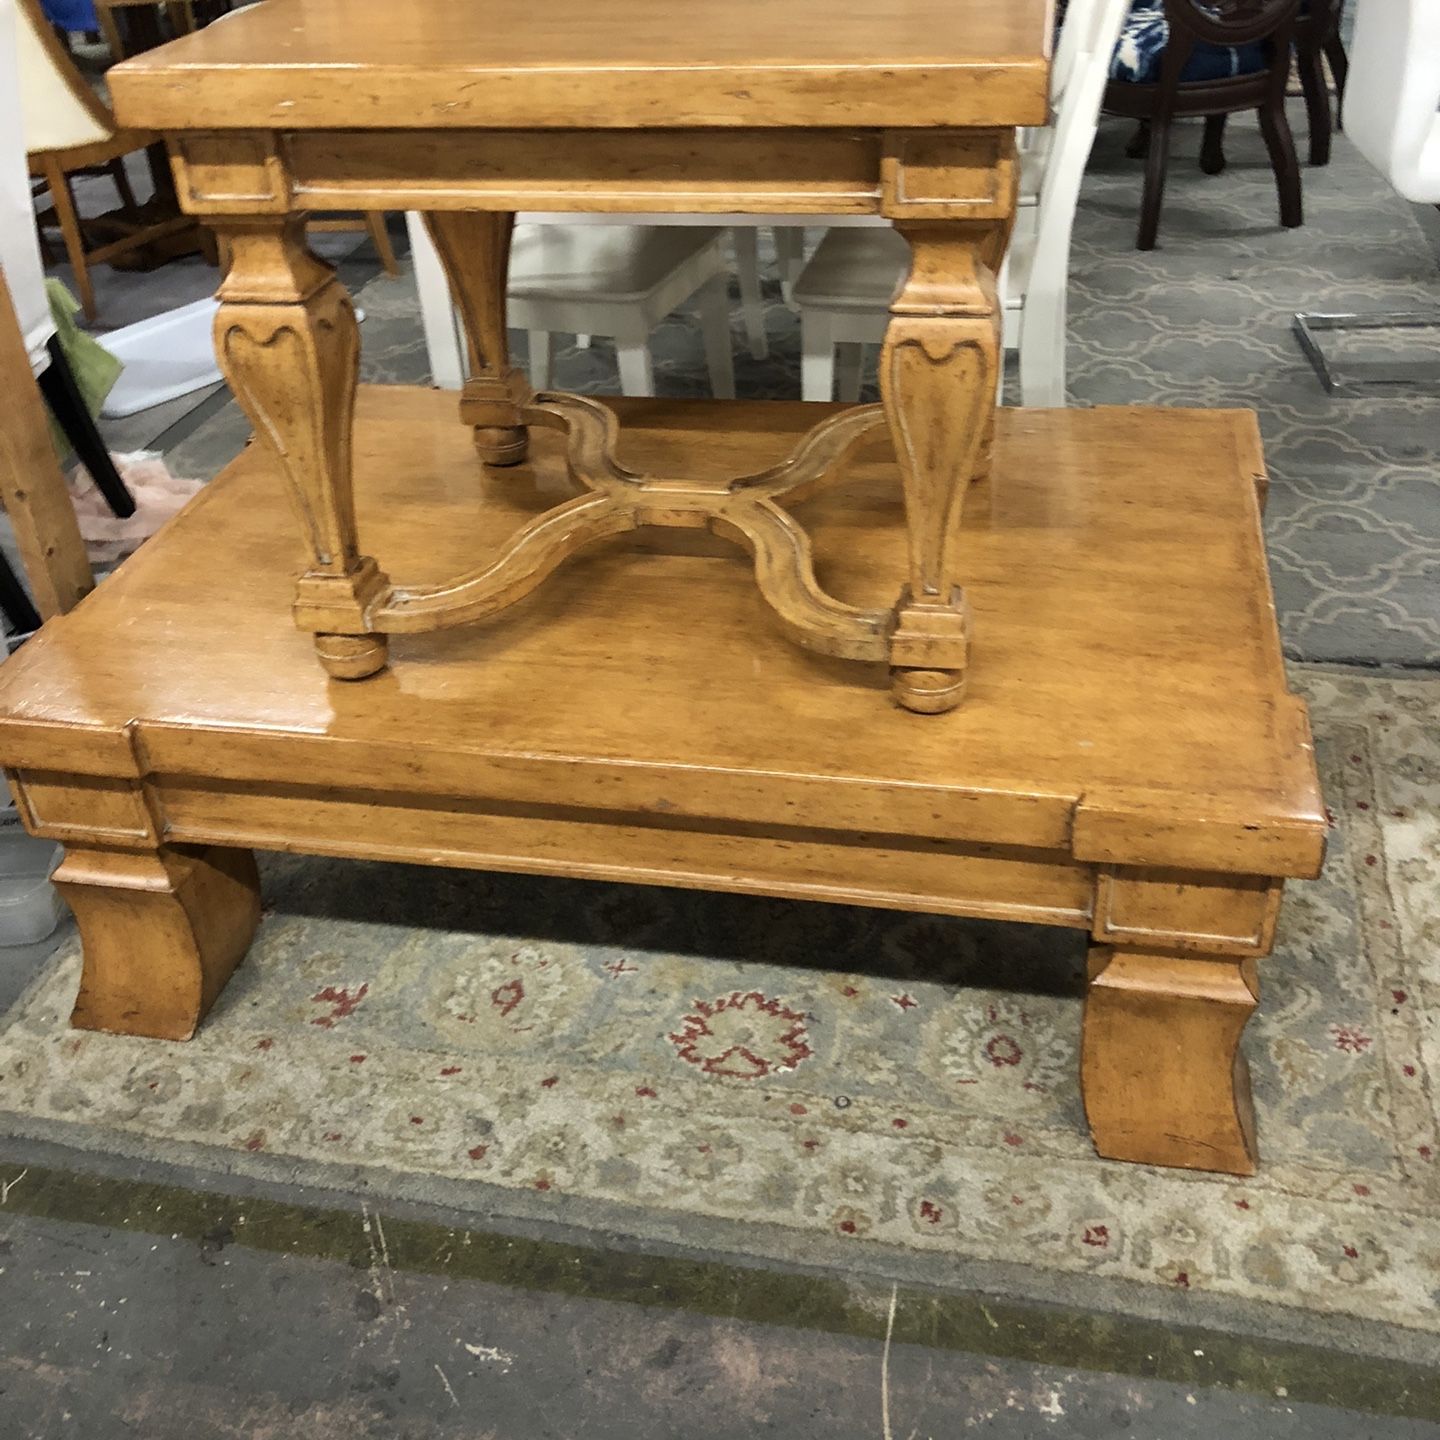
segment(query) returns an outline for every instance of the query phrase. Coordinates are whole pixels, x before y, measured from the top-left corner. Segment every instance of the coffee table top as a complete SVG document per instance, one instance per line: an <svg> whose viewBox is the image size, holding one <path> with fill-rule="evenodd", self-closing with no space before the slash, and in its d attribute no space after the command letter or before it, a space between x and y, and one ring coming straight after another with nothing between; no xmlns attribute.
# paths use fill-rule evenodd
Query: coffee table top
<svg viewBox="0 0 1440 1440"><path fill-rule="evenodd" d="M50 624L0 671L0 762L16 768L224 780L417 791L528 806L619 809L678 823L685 817L983 842L1100 863L1167 865L1264 875L1311 874L1326 831L1301 702L1287 692L1253 495L1253 419L1243 412L1002 409L997 420L995 474L969 497L961 556L976 623L969 695L956 712L931 718L892 705L885 669L805 653L781 633L736 546L671 532L641 546L708 545L711 554L636 553L621 542L577 556L521 604L480 625L391 639L391 667L364 682L328 681L290 614L301 550L281 480L258 443L72 613ZM502 473L481 471L450 394L389 386L361 390L354 451L360 538L397 582L435 583L485 561L521 522L570 494L559 435L535 432L532 461ZM741 474L781 458L824 409L798 403L622 401L621 462L671 473ZM813 533L821 584L852 604L890 603L906 568L903 520L893 459L883 438L795 512Z"/></svg>
<svg viewBox="0 0 1440 1440"><path fill-rule="evenodd" d="M869 0L863 5L835 5L832 0L709 0L678 6L668 0L436 0L410 5L387 0L288 0L258 6L112 68L108 77L118 118L124 126L162 130L217 129L840 127L1009 126L1045 123L1051 0Z"/></svg>

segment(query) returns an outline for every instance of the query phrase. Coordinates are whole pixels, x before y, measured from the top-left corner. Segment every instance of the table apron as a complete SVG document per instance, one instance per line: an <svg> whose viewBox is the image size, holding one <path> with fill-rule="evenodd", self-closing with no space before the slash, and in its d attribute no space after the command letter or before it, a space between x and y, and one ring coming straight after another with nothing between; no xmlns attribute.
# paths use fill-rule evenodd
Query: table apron
<svg viewBox="0 0 1440 1440"><path fill-rule="evenodd" d="M868 130L726 131L406 131L186 132L169 137L178 194L190 213L215 216L391 209L705 214L875 214L897 219L1004 219L1013 205L1014 134L1011 130L891 131Z"/></svg>
<svg viewBox="0 0 1440 1440"><path fill-rule="evenodd" d="M1137 946L1149 952L1245 958L1265 956L1273 944L1284 881L1270 876L1086 863L1064 850L863 830L482 797L469 798L297 782L233 780L168 773L130 779L11 769L9 778L27 830L75 847L152 853L193 845L263 849L729 891L1080 928L1102 946Z"/></svg>

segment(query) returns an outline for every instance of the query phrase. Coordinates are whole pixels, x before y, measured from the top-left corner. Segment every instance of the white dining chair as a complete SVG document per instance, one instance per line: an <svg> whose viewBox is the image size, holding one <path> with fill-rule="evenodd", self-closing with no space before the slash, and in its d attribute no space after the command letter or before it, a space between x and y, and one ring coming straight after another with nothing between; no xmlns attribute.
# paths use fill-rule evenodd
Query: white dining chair
<svg viewBox="0 0 1440 1440"><path fill-rule="evenodd" d="M1095 135L1111 58L1129 7L1128 0L1070 0L1052 71L1052 124L1022 135L1020 147L1021 187L1015 228L1001 283L1006 348L1019 350L1021 403L1030 406L1062 406L1066 403L1065 350L1069 249L1081 181ZM794 286L802 324L802 394L806 400L858 399L863 346L882 343L889 316L889 305L910 267L910 248L902 236L888 227L834 229L826 234Z"/></svg>
<svg viewBox="0 0 1440 1440"><path fill-rule="evenodd" d="M728 286L730 270L724 229L712 226L530 223L524 215L515 229L510 255L508 317L510 327L528 332L530 381L538 390L551 384L552 335L610 336L615 342L621 392L632 397L654 395L654 370L649 338L658 324L675 310L693 307L699 316L712 392L719 398L735 397ZM446 278L420 216L412 212L407 219L432 375L441 387L458 388L463 382L463 350Z"/></svg>

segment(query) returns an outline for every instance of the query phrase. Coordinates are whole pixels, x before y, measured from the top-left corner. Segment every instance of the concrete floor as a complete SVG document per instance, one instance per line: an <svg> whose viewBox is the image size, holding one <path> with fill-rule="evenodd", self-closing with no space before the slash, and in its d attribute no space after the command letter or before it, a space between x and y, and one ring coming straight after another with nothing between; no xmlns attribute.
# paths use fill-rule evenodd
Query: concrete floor
<svg viewBox="0 0 1440 1440"><path fill-rule="evenodd" d="M423 1437L589 1437L594 1440L703 1435L719 1440L768 1434L847 1437L1119 1437L1391 1440L1440 1434L1435 1424L1167 1381L1070 1368L668 1308L663 1294L646 1306L403 1270L388 1259L384 1225L356 1216L370 1255L365 1267L237 1244L235 1227L219 1226L197 1238L19 1216L0 1219L0 1431L9 1440L70 1436L194 1440L224 1437L407 1440Z"/></svg>

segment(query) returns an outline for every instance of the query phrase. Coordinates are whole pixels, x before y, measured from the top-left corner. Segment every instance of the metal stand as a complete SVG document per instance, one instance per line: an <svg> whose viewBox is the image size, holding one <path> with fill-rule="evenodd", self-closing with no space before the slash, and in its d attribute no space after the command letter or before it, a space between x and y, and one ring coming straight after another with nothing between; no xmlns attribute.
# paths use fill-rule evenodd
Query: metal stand
<svg viewBox="0 0 1440 1440"><path fill-rule="evenodd" d="M1328 394L1364 394L1376 387L1425 393L1440 392L1440 310L1429 312L1400 312L1366 316L1342 313L1296 313L1293 328L1301 346ZM1319 337L1327 333L1378 330L1428 330L1433 332L1433 359L1398 361L1383 360L1339 362L1326 355Z"/></svg>

